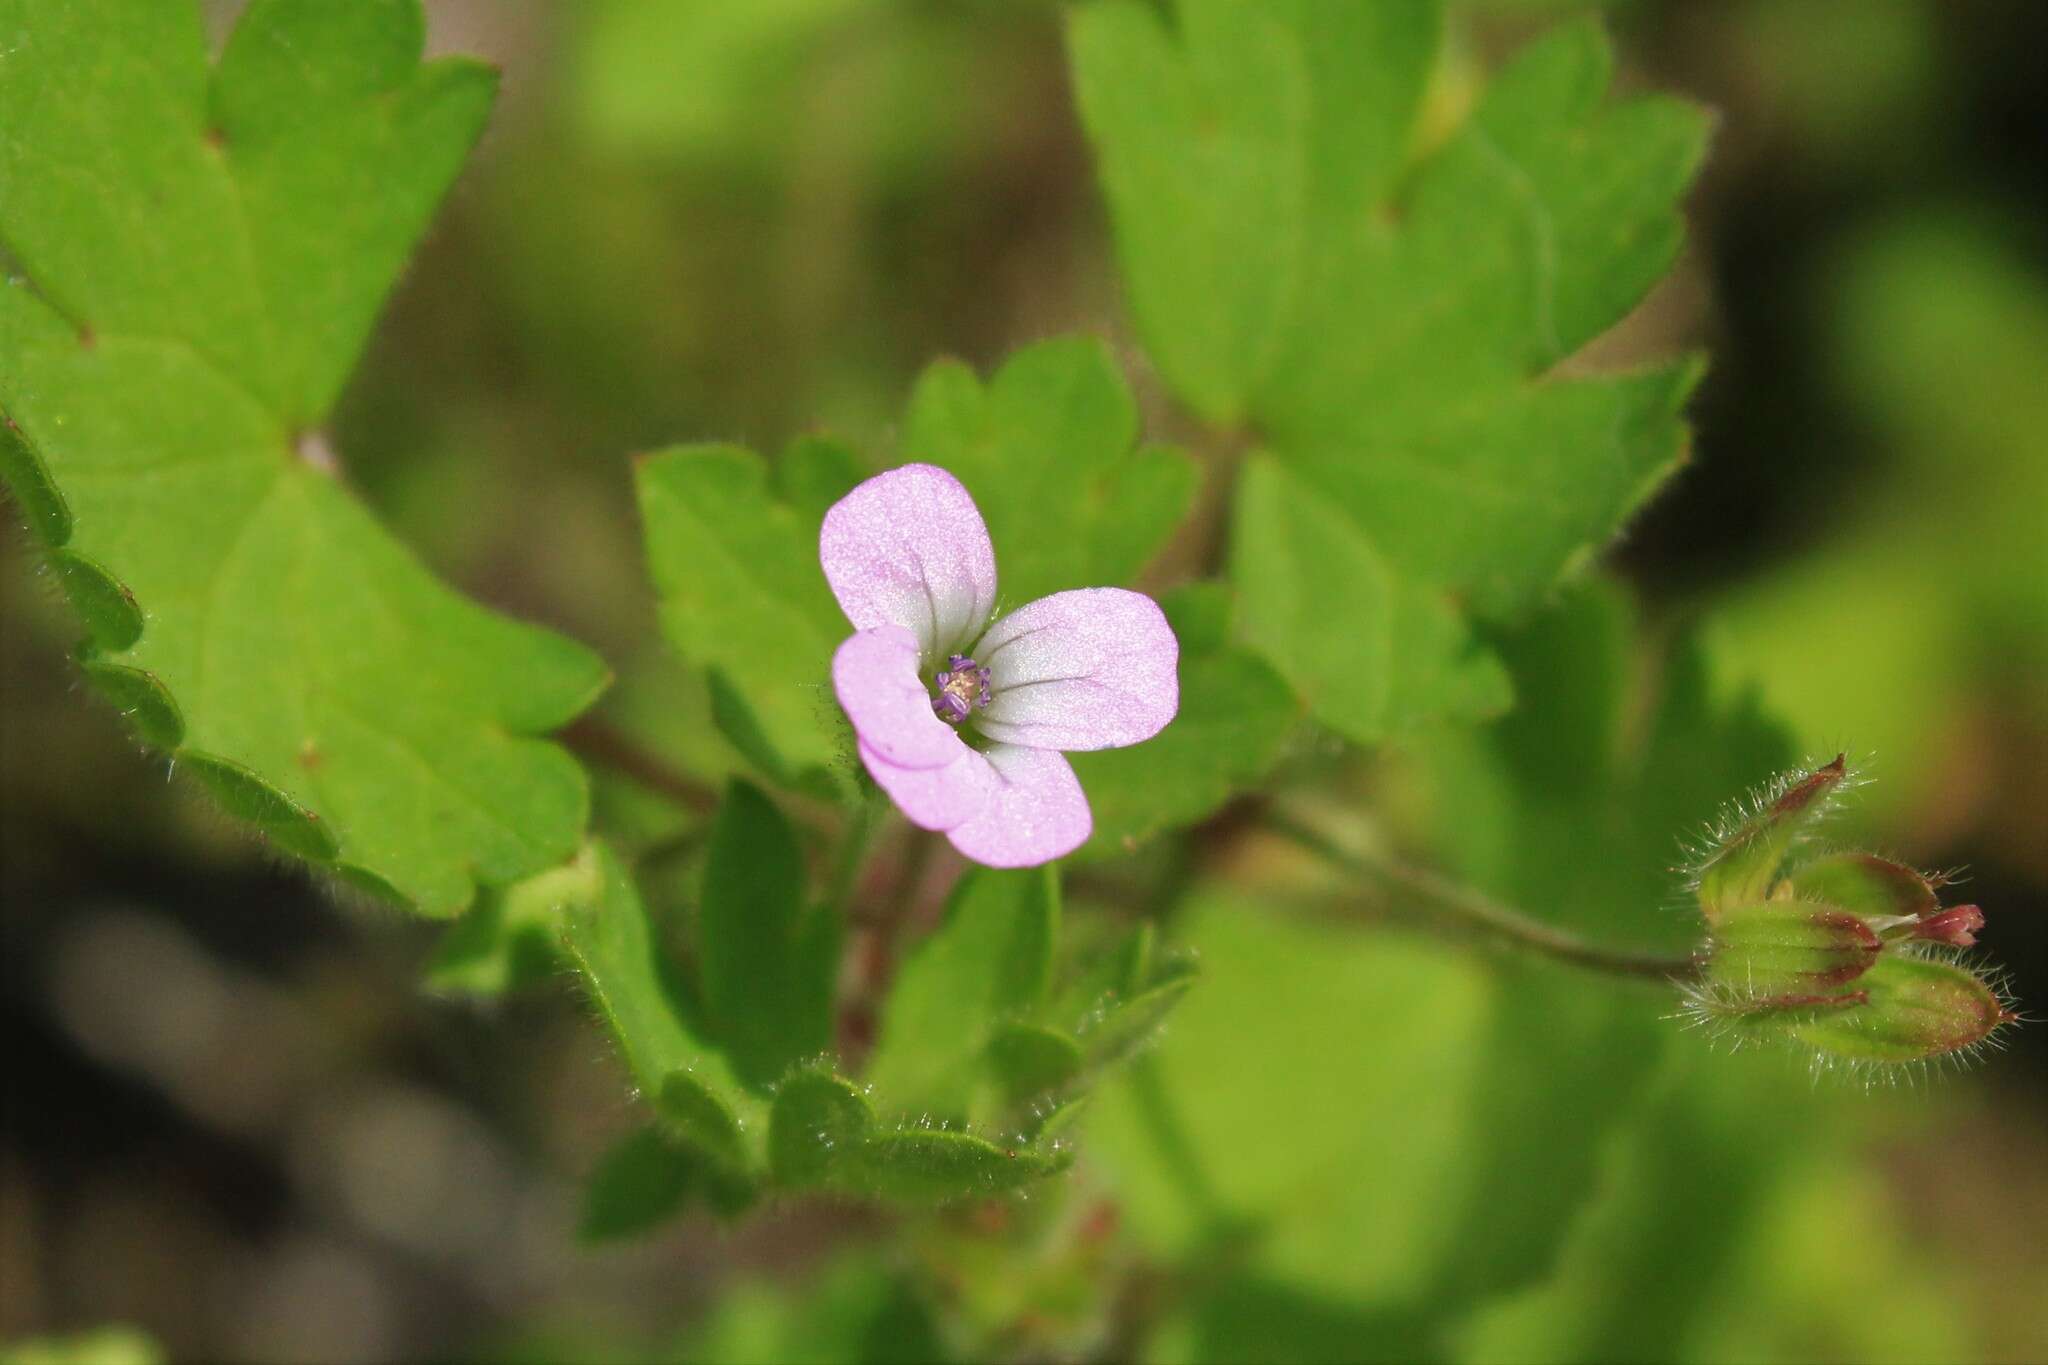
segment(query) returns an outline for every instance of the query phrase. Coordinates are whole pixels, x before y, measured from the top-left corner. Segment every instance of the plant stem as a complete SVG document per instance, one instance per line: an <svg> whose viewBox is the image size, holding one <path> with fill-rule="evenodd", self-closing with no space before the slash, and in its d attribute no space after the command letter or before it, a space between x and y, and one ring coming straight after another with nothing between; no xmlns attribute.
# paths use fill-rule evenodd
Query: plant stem
<svg viewBox="0 0 2048 1365"><path fill-rule="evenodd" d="M666 761L638 744L632 738L602 720L587 716L571 724L556 737L586 761L617 771L642 786L697 814L710 814L720 802L716 791L671 767Z"/></svg>
<svg viewBox="0 0 2048 1365"><path fill-rule="evenodd" d="M1684 980L1696 975L1700 966L1696 958L1644 953L1598 945L1497 902L1475 890L1428 871L1391 860L1375 860L1341 846L1326 835L1284 814L1268 811L1264 822L1267 828L1342 869L1415 903L1408 916L1424 924L1459 928L1578 967L1607 974L1641 979Z"/></svg>
<svg viewBox="0 0 2048 1365"><path fill-rule="evenodd" d="M841 835L827 892L826 903L834 913L844 917L856 890L875 827L878 802L871 798L860 801L854 808Z"/></svg>

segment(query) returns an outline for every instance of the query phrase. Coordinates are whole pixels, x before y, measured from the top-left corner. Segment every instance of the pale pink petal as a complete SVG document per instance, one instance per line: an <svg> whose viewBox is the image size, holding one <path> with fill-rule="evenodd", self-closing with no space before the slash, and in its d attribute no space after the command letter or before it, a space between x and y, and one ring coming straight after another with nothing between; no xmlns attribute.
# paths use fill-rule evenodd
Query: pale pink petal
<svg viewBox="0 0 2048 1365"><path fill-rule="evenodd" d="M927 661L940 660L979 630L993 610L997 582L993 552L986 526L966 489L947 471L927 464L910 464L865 480L827 511L820 532L820 561L830 587L853 626L861 630L887 624L900 625L915 633Z"/></svg>
<svg viewBox="0 0 2048 1365"><path fill-rule="evenodd" d="M883 625L850 635L836 651L831 665L834 690L862 745L872 749L885 761L901 767L930 768L952 763L965 748L957 730L934 713L931 697L920 674L920 645L915 635L900 625Z"/></svg>
<svg viewBox="0 0 2048 1365"><path fill-rule="evenodd" d="M999 744L976 756L996 780L978 813L948 830L948 838L961 853L976 861L994 867L1036 866L1067 854L1085 842L1092 831L1092 815L1080 784L1068 760L1059 752Z"/></svg>
<svg viewBox="0 0 2048 1365"><path fill-rule="evenodd" d="M996 623L974 649L977 662L991 670L992 704L974 719L978 729L996 741L1056 750L1091 750L1126 746L1152 737L1171 720L1178 710L1178 642L1158 605L1143 594L1112 587L1063 591L1027 604Z"/></svg>
<svg viewBox="0 0 2048 1365"><path fill-rule="evenodd" d="M959 752L954 760L941 766L916 768L892 764L864 743L859 747L863 763L876 782L912 823L929 830L949 831L972 819L987 807L998 784L997 775L984 756L953 737Z"/></svg>

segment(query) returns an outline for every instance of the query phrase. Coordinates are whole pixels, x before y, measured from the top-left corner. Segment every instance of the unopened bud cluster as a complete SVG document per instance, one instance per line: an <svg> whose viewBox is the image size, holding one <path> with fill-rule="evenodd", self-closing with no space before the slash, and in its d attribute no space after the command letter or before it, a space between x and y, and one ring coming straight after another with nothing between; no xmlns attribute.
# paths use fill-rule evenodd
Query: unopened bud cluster
<svg viewBox="0 0 2048 1365"><path fill-rule="evenodd" d="M1820 1065L1888 1066L1968 1054L2014 1019L1995 985L1948 950L1972 947L1985 919L1977 905L1941 906L1938 892L1943 880L1868 852L1802 852L1815 828L1848 784L1848 770L1840 755L1832 763L1788 778L1713 832L1696 868L1695 889L1710 932L1687 1004L1696 1020L1741 1040L1789 1042L1810 1049Z"/></svg>

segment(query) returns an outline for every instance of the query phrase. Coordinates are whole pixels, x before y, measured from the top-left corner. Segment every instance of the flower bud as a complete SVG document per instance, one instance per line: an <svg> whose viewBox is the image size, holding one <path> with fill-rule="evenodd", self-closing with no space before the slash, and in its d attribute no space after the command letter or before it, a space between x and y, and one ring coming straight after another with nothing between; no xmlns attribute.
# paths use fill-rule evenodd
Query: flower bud
<svg viewBox="0 0 2048 1365"><path fill-rule="evenodd" d="M1817 1066L1886 1067L1969 1053L2016 1019L1993 981L1939 949L1973 947L1986 918L1975 904L1942 908L1937 891L1946 880L1866 852L1829 852L1792 859L1793 849L1821 817L1848 774L1841 756L1822 768L1788 778L1719 827L1693 882L1710 934L1684 992L1693 1022L1742 1046L1752 1042L1792 1043L1812 1052Z"/></svg>
<svg viewBox="0 0 2048 1365"><path fill-rule="evenodd" d="M1934 881L1913 869L1869 853L1845 852L1824 855L1805 863L1787 877L1792 896L1834 906L1868 919L1880 921L1902 917L1917 917L1939 909Z"/></svg>
<svg viewBox="0 0 2048 1365"><path fill-rule="evenodd" d="M1790 778L1776 794L1758 801L1753 811L1715 832L1695 882L1700 906L1710 923L1735 907L1762 902L1768 897L1780 867L1791 848L1827 812L1830 797L1847 779L1845 757L1839 754L1832 762L1805 775Z"/></svg>
<svg viewBox="0 0 2048 1365"><path fill-rule="evenodd" d="M1802 998L1833 993L1863 975L1877 960L1884 945L1877 932L1857 916L1835 908L1798 900L1773 900L1727 909L1715 923L1704 970L1705 980L1737 997L1765 1004L1784 997Z"/></svg>
<svg viewBox="0 0 2048 1365"><path fill-rule="evenodd" d="M1959 947L1974 946L1975 932L1985 925L1981 908L1971 904L1944 910L1939 903L1935 878L1870 853L1846 852L1819 857L1790 873L1780 890L1798 898L1832 906L1862 918L1887 942L1918 940Z"/></svg>
<svg viewBox="0 0 2048 1365"><path fill-rule="evenodd" d="M1978 906L1971 904L1951 908L1919 918L1911 923L1907 932L1899 936L1957 947L1975 946L1975 932L1984 928L1985 916Z"/></svg>
<svg viewBox="0 0 2048 1365"><path fill-rule="evenodd" d="M1855 983L1865 1001L1848 1008L1818 1012L1789 1026L1790 1035L1814 1048L1824 1059L1857 1065L1906 1063L1967 1051L1986 1041L1999 1027L2015 1020L1991 985L1960 965L1935 959L1887 953Z"/></svg>

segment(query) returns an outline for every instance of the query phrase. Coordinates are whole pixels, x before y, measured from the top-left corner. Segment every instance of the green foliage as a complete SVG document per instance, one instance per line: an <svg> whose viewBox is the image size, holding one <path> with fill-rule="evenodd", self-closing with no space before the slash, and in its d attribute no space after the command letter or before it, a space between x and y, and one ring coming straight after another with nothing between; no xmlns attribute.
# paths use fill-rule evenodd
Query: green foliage
<svg viewBox="0 0 2048 1365"><path fill-rule="evenodd" d="M1148 347L1179 396L1213 423L1251 426L1272 459L1252 462L1239 485L1231 572L1245 594L1248 628L1331 728L1368 742L1435 716L1480 716L1505 704L1503 682L1473 651L1450 606L1453 597L1490 616L1523 611L1615 529L1679 461L1684 436L1676 413L1698 372L1691 362L1617 377L1562 377L1555 368L1630 309L1671 262L1680 234L1673 206L1700 157L1705 122L1693 109L1659 98L1608 105L1609 49L1593 23L1564 26L1522 52L1441 145L1417 146L1442 23L1437 5L1239 4L1186 0L1171 11L1129 0L1077 8L1070 26L1076 85L1118 231L1120 256Z"/></svg>
<svg viewBox="0 0 2048 1365"><path fill-rule="evenodd" d="M977 500L994 543L1003 601L1018 605L1066 588L1124 584L1136 575L1186 515L1198 483L1197 469L1184 453L1165 447L1140 445L1137 406L1104 343L1076 336L1043 342L1015 353L985 386L966 365L942 360L925 370L909 403L900 451L902 459L938 463L960 478Z"/></svg>
<svg viewBox="0 0 2048 1365"><path fill-rule="evenodd" d="M1957 1297L1949 1286L1928 1284L1926 1243L1907 1239L1887 1211L1882 1182L1849 1155L1872 1124L1886 1121L1883 1107L1868 1096L1821 1087L1772 1058L1717 1056L1700 1049L1674 1049L1662 1083L1639 1119L1603 1156L1601 1183L1566 1242L1556 1275L1540 1286L1490 1303L1456 1331L1456 1358L1468 1360L1795 1359L1814 1354L1847 1359L1946 1359L1967 1356ZM1853 1287L1874 1282L1896 1285L1898 1293L1868 1300ZM1843 1293L1855 1307L1840 1312Z"/></svg>
<svg viewBox="0 0 2048 1365"><path fill-rule="evenodd" d="M845 623L816 565L819 519L871 469L850 445L809 435L767 460L732 445L682 445L641 458L634 480L663 634L682 663L636 673L591 841L583 774L537 735L572 719L605 683L593 655L456 597L379 527L338 477L325 422L388 291L483 124L495 76L467 60L422 64L418 0L251 0L214 68L185 0L0 0L0 264L0 469L84 635L83 676L222 805L346 887L456 920L425 969L431 990L487 998L573 972L647 1108L590 1175L580 1234L615 1242L699 1208L726 1217L788 1201L882 1201L891 1215L818 1224L868 1239L805 1286L713 1283L688 1359L1382 1359L1955 1358L1965 1337L1935 1253L1902 1243L1828 1103L1679 1034L1666 982L1601 983L1555 963L1404 934L1421 918L1392 891L1310 871L1255 827L1276 806L1343 846L1427 867L1600 945L1684 959L1703 932L1668 868L1678 835L1790 756L1755 695L1720 688L1729 659L1802 724L1918 768L1931 712L1971 719L2010 656L2021 716L2043 697L2037 432L2048 327L2038 275L1973 226L1917 222L1846 254L1836 319L1847 393L1902 440L1882 480L1811 519L1832 552L1744 590L1728 651L1638 627L1619 593L1570 581L1680 461L1695 360L1602 374L1581 358L1669 266L1705 120L1667 98L1611 99L1608 46L1592 21L1555 28L1485 79L1436 0L1089 0L1069 6L883 6L871 0L595 1L571 17L570 121L478 216L519 239L487 312L554 333L539 383L578 393L577 445L597 452L645 435L800 423L777 384L880 430L907 362L856 274L873 104L974 82L953 29L1061 22L1147 359L1185 412L1151 424L1109 345L1074 335L1023 347L987 373L941 360L915 383L888 463L931 459L963 478L992 529L1005 608L1070 586L1196 580L1161 597L1181 645L1179 716L1147 744L1074 757L1097 821L1078 872L969 870L923 940L922 850L883 830L827 678ZM1769 998L1770 1028L1871 1070L1981 1041L2010 1017L1984 976L1912 939L1937 904L1929 878L1864 854L1786 861L1824 794L1795 782L1712 835L1696 889L1716 931L1699 990L1806 992L1854 976L1856 1003ZM918 155L877 216L915 254L980 211L932 151L965 119L923 117L902 139ZM692 289L714 272L774 281L775 338ZM155 1359L147 1341L120 1334L9 1347L6 1359ZM789 166L746 165L811 106L835 127ZM586 619L629 630L645 604L613 564ZM810 335L834 308L875 336L851 359ZM597 148L665 158L659 182L577 161ZM411 419L450 443L506 414ZM698 195L722 203L722 233L675 230ZM361 466L361 487L403 523L403 500ZM709 188L673 174L707 152L720 163ZM834 1055L876 1017L873 1054ZM747 370L745 398L705 401Z"/></svg>
<svg viewBox="0 0 2048 1365"><path fill-rule="evenodd" d="M1082 1073L1086 1058L1079 1042L1069 1034L1053 1028L1017 1021L999 1025L987 1042L986 1064L1001 1088L1004 1101L1012 1110L1020 1109L1039 1096L1061 1092Z"/></svg>
<svg viewBox="0 0 2048 1365"><path fill-rule="evenodd" d="M823 1053L831 1044L841 928L836 912L806 904L804 855L791 826L774 804L755 787L736 779L728 788L712 832L696 934L707 1019L744 1083L765 1094L797 1061Z"/></svg>
<svg viewBox="0 0 2048 1365"><path fill-rule="evenodd" d="M814 434L797 438L786 447L774 467L774 479L778 494L795 509L806 525L821 523L825 512L868 474L860 459L849 446L828 437Z"/></svg>
<svg viewBox="0 0 2048 1365"><path fill-rule="evenodd" d="M1196 584L1165 595L1161 602L1181 646L1179 712L1165 730L1142 746L1070 755L1070 761L1083 782L1094 818L1094 835L1076 857L1095 857L1128 852L1166 828L1193 823L1216 811L1235 793L1256 785L1278 762L1298 714L1291 687L1261 656L1229 643L1234 602L1223 584Z"/></svg>
<svg viewBox="0 0 2048 1365"><path fill-rule="evenodd" d="M920 1124L880 1125L861 1089L843 1078L821 1070L794 1073L778 1092L771 1115L770 1146L772 1168L779 1184L792 1189L815 1187L898 1203L941 1204L1014 1190L1064 1170L1072 1158L1056 1144L991 1139L972 1132Z"/></svg>
<svg viewBox="0 0 2048 1365"><path fill-rule="evenodd" d="M1477 645L1462 620L1443 599L1399 576L1368 539L1359 535L1341 511L1269 456L1254 456L1241 471L1233 532L1232 569L1244 596L1247 635L1296 683L1317 719L1355 741L1373 742L1431 720L1476 720L1500 714L1511 700L1511 684L1496 659Z"/></svg>
<svg viewBox="0 0 2048 1365"><path fill-rule="evenodd" d="M1145 1245L1181 1264L1232 1263L1222 1307L1195 1315L1196 1356L1220 1356L1252 1338L1273 1358L1319 1358L1318 1341L1363 1332L1396 1359L1442 1353L1443 1332L1482 1302L1543 1279L1596 1183L1599 1150L1633 1115L1671 1037L1654 999L1533 961L1500 960L1289 912L1285 898L1245 892L1202 895L1174 931L1203 954L1203 980L1177 1010L1159 1048L1098 1098L1088 1134ZM1629 614L1612 596L1590 593L1528 630L1492 640L1529 683L1520 711L1491 733L1440 736L1396 779L1388 801L1439 839L1436 856L1484 889L1602 941L1688 949L1699 930L1666 914L1672 833L1706 814L1727 788L1782 760L1782 741L1750 716L1745 702L1717 702L1706 693L1696 657L1673 660L1648 728L1631 744L1621 722L1638 704L1628 689Z"/></svg>
<svg viewBox="0 0 2048 1365"><path fill-rule="evenodd" d="M275 0L250 5L212 71L195 5L117 0L50 6L12 1L0 9L0 238L27 277L0 288L0 403L10 432L0 470L30 515L93 639L86 673L227 807L296 855L335 865L344 880L439 915L462 908L475 882L511 882L567 858L580 836L587 799L581 771L559 750L524 737L563 724L591 701L606 679L601 662L573 643L487 613L446 589L380 529L339 483L316 424L324 418L387 291L482 125L496 78L473 61L418 62L422 25L416 0L384 0L344 7Z"/></svg>
<svg viewBox="0 0 2048 1365"><path fill-rule="evenodd" d="M849 1254L828 1265L817 1278L797 1288L765 1282L741 1282L721 1297L709 1318L689 1338L682 1358L705 1365L756 1365L763 1361L815 1362L819 1365L936 1365L962 1358L942 1340L933 1307L901 1269L864 1254Z"/></svg>
<svg viewBox="0 0 2048 1365"><path fill-rule="evenodd" d="M1062 1147L989 1139L970 1132L932 1128L912 1127L869 1133L834 1162L830 1180L856 1192L906 1204L940 1204L1013 1192L1067 1170L1073 1157Z"/></svg>
<svg viewBox="0 0 2048 1365"><path fill-rule="evenodd" d="M678 447L642 460L636 481L649 561L667 639L686 661L710 670L714 712L721 731L755 768L781 785L828 796L853 763L851 741L826 679L831 652L849 631L817 568L817 534L824 512L865 472L849 448L821 437L794 442L771 469L756 455L730 446ZM1017 352L985 387L963 364L941 361L925 371L910 400L897 458L941 463L965 482L991 528L1004 602L1018 604L1059 589L1126 583L1147 563L1189 510L1198 473L1184 454L1163 447L1137 446L1137 411L1129 390L1099 340L1067 337Z"/></svg>
<svg viewBox="0 0 2048 1365"><path fill-rule="evenodd" d="M1670 869L1679 831L1695 827L1723 796L1786 762L1786 739L1747 696L1714 694L1699 647L1684 639L1666 649L1648 687L1630 661L1642 649L1628 605L1613 591L1587 591L1498 644L1526 690L1522 705L1506 723L1488 735L1447 736L1431 749L1433 824L1444 864L1482 889L1601 942L1682 957L1696 949L1702 926L1694 915L1670 910L1680 891ZM1581 977L1532 967L1505 980L1484 1048L1485 1070L1475 1132L1518 1136L1489 1140L1482 1178L1465 1202L1457 1234L1462 1252L1447 1274L1459 1293L1486 1294L1529 1283L1549 1270L1566 1230L1594 1186L1600 1142L1628 1121L1666 1053L1698 1044L1675 1035L1654 992L1592 991ZM1503 1222L1492 1211L1511 1198L1520 1214Z"/></svg>
<svg viewBox="0 0 2048 1365"><path fill-rule="evenodd" d="M767 464L750 452L731 446L692 446L660 452L640 462L636 482L650 571L659 594L662 629L678 653L690 663L717 670L716 703L728 713L723 729L765 772L789 778L839 762L849 742L827 681L831 653L848 630L817 565L817 534L829 498L820 498L816 460L806 459L801 512L771 492Z"/></svg>
<svg viewBox="0 0 2048 1365"><path fill-rule="evenodd" d="M898 1116L899 1128L862 1149L874 1167L861 1177L873 1188L911 1199L939 1197L949 1179L959 1179L961 1193L1007 1186L1023 1174L1051 1172L1065 1161L1061 1143L1093 1088L1153 1039L1195 979L1192 964L1180 958L1152 961L1150 929L1142 930L1121 950L1078 959L1079 970L1061 971L1059 884L1051 869L1016 871L977 869L961 878L939 928L904 959L888 999L866 1078L884 1114ZM924 1126L964 1119L1021 1136L1005 1145L963 1141L965 1134ZM1035 1157L1012 1155L1025 1136Z"/></svg>
<svg viewBox="0 0 2048 1365"><path fill-rule="evenodd" d="M593 1003L611 1030L657 1122L616 1147L595 1172L586 1197L585 1236L600 1240L642 1232L695 1201L729 1216L747 1208L761 1192L816 1189L891 1202L938 1204L1015 1189L1060 1173L1070 1160L1058 1130L1031 1123L987 1132L957 1126L978 1083L997 1082L1006 1101L1030 1102L1122 1057L1098 1041L1043 1029L1073 1064L1049 1069L1043 1044L1027 1054L1008 1027L1047 997L1057 920L1057 887L1050 871L975 874L964 880L947 927L904 967L904 982L891 997L888 1039L864 1088L840 1075L821 1057L830 1045L838 921L823 909L804 909L801 853L786 822L757 789L735 782L713 832L695 938L704 1009L692 1010L624 867L602 844L589 848L576 865L511 890L502 901L515 918L553 921ZM1103 1033L1121 1039L1156 1026L1167 1005L1153 993L1131 1001L1132 1014ZM477 977L495 983L502 964L444 951L451 988ZM1118 1019L1113 1000L1102 1005L1104 1020Z"/></svg>
<svg viewBox="0 0 2048 1365"><path fill-rule="evenodd" d="M771 1168L779 1182L792 1188L821 1184L830 1176L839 1152L861 1141L873 1122L873 1111L857 1085L826 1070L802 1070L788 1077L777 1091L770 1118L769 1154Z"/></svg>
<svg viewBox="0 0 2048 1365"><path fill-rule="evenodd" d="M584 988L612 1034L641 1093L650 1100L667 1134L739 1180L753 1164L748 1133L761 1130L764 1107L744 1089L727 1059L706 1042L686 1010L639 893L616 856L601 844L585 851L595 874L594 897L562 907L560 930L566 951L582 976Z"/></svg>
<svg viewBox="0 0 2048 1365"><path fill-rule="evenodd" d="M964 1113L996 1027L1008 1019L1029 1017L1044 1001L1050 984L1059 929L1060 901L1057 874L1048 868L1023 871L975 870L964 876L949 899L942 926L905 958L891 990L867 1077L880 1093L912 1112Z"/></svg>
<svg viewBox="0 0 2048 1365"><path fill-rule="evenodd" d="M1124 989L1099 1002L1096 1009L1085 1019L1080 1031L1081 1063L1086 1072L1098 1074L1130 1058L1158 1036L1168 1017L1196 981L1197 973L1191 960L1171 959L1131 979Z"/></svg>
<svg viewBox="0 0 2048 1365"><path fill-rule="evenodd" d="M603 1155L585 1187L577 1235L588 1244L629 1238L653 1230L683 1210L700 1185L702 1160L654 1124L631 1130Z"/></svg>
<svg viewBox="0 0 2048 1365"><path fill-rule="evenodd" d="M561 924L570 907L593 903L604 894L602 863L597 856L587 853L566 864L503 888L487 888L467 913L447 928L424 970L423 979L429 989L456 994L494 996L547 979L559 970Z"/></svg>

